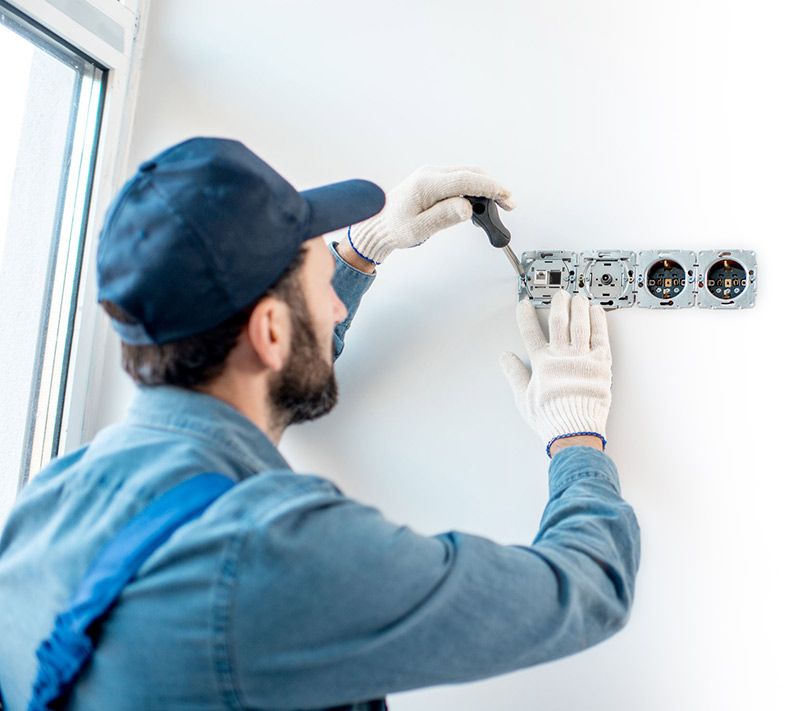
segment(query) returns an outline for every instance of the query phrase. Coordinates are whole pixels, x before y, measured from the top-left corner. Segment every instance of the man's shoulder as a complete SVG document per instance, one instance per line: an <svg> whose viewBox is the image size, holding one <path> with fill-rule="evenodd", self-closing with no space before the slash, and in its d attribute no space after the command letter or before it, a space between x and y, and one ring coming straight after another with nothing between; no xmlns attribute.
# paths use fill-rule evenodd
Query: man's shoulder
<svg viewBox="0 0 799 711"><path fill-rule="evenodd" d="M298 473L288 468L260 471L235 484L208 512L208 523L236 522L242 530L256 534L266 529L273 521L282 516L307 512L316 508L329 506L346 499L333 482L319 475Z"/></svg>

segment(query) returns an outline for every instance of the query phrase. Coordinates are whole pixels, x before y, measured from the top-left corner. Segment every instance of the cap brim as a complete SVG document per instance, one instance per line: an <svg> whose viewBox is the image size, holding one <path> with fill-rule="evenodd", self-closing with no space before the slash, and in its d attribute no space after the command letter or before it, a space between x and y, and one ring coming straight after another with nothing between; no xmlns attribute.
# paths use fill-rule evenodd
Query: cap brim
<svg viewBox="0 0 799 711"><path fill-rule="evenodd" d="M367 180L354 179L299 192L310 207L309 219L306 238L311 238L335 231L367 219L381 211L385 203L385 194L379 186Z"/></svg>

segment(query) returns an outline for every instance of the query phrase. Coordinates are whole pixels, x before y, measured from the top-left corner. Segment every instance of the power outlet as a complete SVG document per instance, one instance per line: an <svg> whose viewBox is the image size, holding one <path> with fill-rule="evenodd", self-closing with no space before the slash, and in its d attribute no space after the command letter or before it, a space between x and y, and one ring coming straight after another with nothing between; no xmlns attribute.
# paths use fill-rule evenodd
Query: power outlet
<svg viewBox="0 0 799 711"><path fill-rule="evenodd" d="M698 305L703 308L720 309L753 307L756 293L757 279L756 257L754 252L740 250L736 251L700 251L698 261Z"/></svg>
<svg viewBox="0 0 799 711"><path fill-rule="evenodd" d="M636 292L638 305L645 308L685 308L693 306L695 302L696 271L695 266L696 257L694 252L675 250L650 250L638 253L636 276Z"/></svg>

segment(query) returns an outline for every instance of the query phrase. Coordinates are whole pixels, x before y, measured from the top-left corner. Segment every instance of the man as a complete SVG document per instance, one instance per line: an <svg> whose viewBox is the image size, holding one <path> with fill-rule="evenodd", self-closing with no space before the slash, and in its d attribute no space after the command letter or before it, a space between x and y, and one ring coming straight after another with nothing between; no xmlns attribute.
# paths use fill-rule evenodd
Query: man
<svg viewBox="0 0 799 711"><path fill-rule="evenodd" d="M34 687L39 698L55 689L75 709L256 709L384 708L384 694L405 689L484 678L566 655L593 645L619 629L628 618L639 554L638 526L631 508L620 497L616 468L602 450L610 401L611 361L604 311L564 292L552 301L548 342L528 301L521 301L516 314L533 371L511 353L501 359L521 412L548 447L551 496L532 546L506 546L460 532L423 537L343 495L331 482L317 476L293 473L276 448L286 426L325 415L337 401L333 364L364 292L375 279L375 267L395 249L417 246L438 230L471 217L467 195L485 196L510 209L510 192L476 168L422 169L387 196L367 181L350 181L300 193L237 141L193 138L142 164L109 209L98 251L99 295L123 341L123 367L141 387L124 423L104 429L90 444L49 464L23 491L0 540L0 683L8 709L25 709ZM115 551L128 543L142 517L208 471L233 485L135 562L107 610L93 614L83 637L72 630L75 618L102 594L102 586L81 582L90 570L128 566ZM347 243L327 247L321 235L350 225ZM179 494L161 514L168 515L184 505Z"/></svg>

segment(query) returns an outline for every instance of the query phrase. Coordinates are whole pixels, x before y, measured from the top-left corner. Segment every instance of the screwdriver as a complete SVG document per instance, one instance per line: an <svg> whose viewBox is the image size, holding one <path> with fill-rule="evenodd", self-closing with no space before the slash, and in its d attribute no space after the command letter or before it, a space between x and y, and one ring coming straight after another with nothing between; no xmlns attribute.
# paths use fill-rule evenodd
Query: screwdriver
<svg viewBox="0 0 799 711"><path fill-rule="evenodd" d="M473 209L472 220L473 224L483 229L486 233L492 246L503 250L518 276L524 279L524 272L518 258L509 245L511 237L509 230L502 223L499 218L496 202L490 198L473 196L464 196L471 204Z"/></svg>

